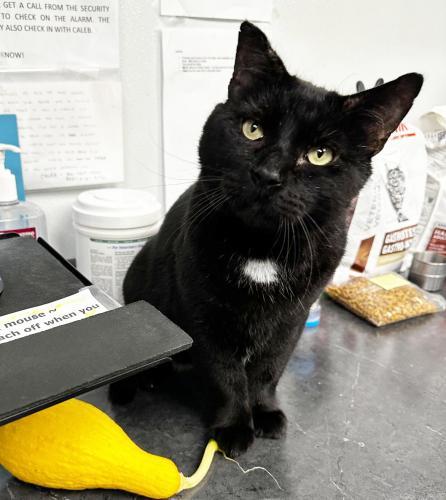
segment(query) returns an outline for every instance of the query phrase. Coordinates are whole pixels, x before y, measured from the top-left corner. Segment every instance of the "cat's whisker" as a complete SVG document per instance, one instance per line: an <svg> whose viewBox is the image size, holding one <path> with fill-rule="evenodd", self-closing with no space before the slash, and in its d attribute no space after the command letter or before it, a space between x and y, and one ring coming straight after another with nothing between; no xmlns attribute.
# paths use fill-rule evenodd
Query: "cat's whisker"
<svg viewBox="0 0 446 500"><path fill-rule="evenodd" d="M314 219L310 214L305 214L303 218L308 217L308 218L319 232L331 246L331 243L325 232L324 232L320 226Z"/></svg>
<svg viewBox="0 0 446 500"><path fill-rule="evenodd" d="M271 251L274 252L277 243L280 235L281 221L279 221L279 225L277 226L276 231L274 236L274 240L271 246Z"/></svg>
<svg viewBox="0 0 446 500"><path fill-rule="evenodd" d="M201 209L205 209L208 201L208 198L214 195L218 195L220 191L223 192L221 186L219 186L210 190L206 190L205 192L195 195L195 200L199 200L194 208L196 211L191 213L190 218L183 221L169 237L166 242L166 244L170 242L179 232L189 224L189 228L195 218L198 214L199 211L201 214ZM188 203L190 200L185 198L184 203ZM178 204L181 204L181 201L177 201Z"/></svg>
<svg viewBox="0 0 446 500"><path fill-rule="evenodd" d="M200 202L205 202L210 195L211 197L214 193L216 194L223 189L219 186L212 189L208 189L204 192L198 194L194 194L194 199L196 203L197 204L193 207L196 211L202 203ZM185 198L184 200L179 200L176 202L180 205L183 205L191 202L189 198Z"/></svg>
<svg viewBox="0 0 446 500"><path fill-rule="evenodd" d="M208 200L201 200L197 205L194 212L191 212L190 217L179 226L171 236L172 238L182 232L184 228L184 238L189 232L190 228L194 222L196 218L200 216L202 212L205 212L208 208Z"/></svg>
<svg viewBox="0 0 446 500"><path fill-rule="evenodd" d="M297 256L296 247L297 243L296 239L295 228L293 222L291 225L292 233L293 251L293 258L292 267L294 267L296 263L296 254Z"/></svg>
<svg viewBox="0 0 446 500"><path fill-rule="evenodd" d="M166 175L165 171L161 171L152 169L146 166L143 161L136 161L141 167L141 169L164 179L168 179L176 181L180 181L189 182L192 184L197 181L200 176L200 168L198 163L182 159L173 155L168 155L180 160L186 163L192 164L197 167L196 176L192 172L188 172L193 175L186 177L175 177L171 175ZM217 178L221 179L221 172L217 172L220 174ZM209 175L205 177L210 177Z"/></svg>
<svg viewBox="0 0 446 500"><path fill-rule="evenodd" d="M218 188L214 193L202 193L202 196L197 195L196 199L192 208L188 222L189 222L189 227L191 227L197 218L204 212L210 208L215 201L220 199L223 194Z"/></svg>
<svg viewBox="0 0 446 500"><path fill-rule="evenodd" d="M141 169L164 179L181 180L185 180L187 179L183 177L181 178L168 175L163 171L155 170L150 168L146 166L145 162L141 160L136 160L136 162ZM191 178L191 182L195 182L197 179L198 175L196 175L192 180ZM198 169L197 172L198 174Z"/></svg>
<svg viewBox="0 0 446 500"><path fill-rule="evenodd" d="M291 224L289 220L287 220L287 250L286 254L285 259L286 264L288 265L289 252L290 252L292 242L291 239Z"/></svg>
<svg viewBox="0 0 446 500"><path fill-rule="evenodd" d="M311 242L310 236L308 232L308 230L302 218L300 217L298 218L299 222L301 226L307 241L310 254L310 271L306 287L302 297L306 296L310 286L313 274L313 257L314 259L313 248Z"/></svg>
<svg viewBox="0 0 446 500"><path fill-rule="evenodd" d="M289 242L289 220L287 217L285 225L285 244L284 259L286 266L288 266L288 262Z"/></svg>
<svg viewBox="0 0 446 500"><path fill-rule="evenodd" d="M286 258L286 254L288 243L288 220L286 217L284 225L284 260L285 266L287 263Z"/></svg>
<svg viewBox="0 0 446 500"><path fill-rule="evenodd" d="M221 207L225 202L229 200L229 196L224 194L222 197L217 200L210 206L208 210L201 214L200 218L196 218L194 221L195 227L195 229L211 214ZM191 227L192 227L192 223L188 228L188 232Z"/></svg>
<svg viewBox="0 0 446 500"><path fill-rule="evenodd" d="M198 212L198 213L193 214L190 220L190 223L186 229L186 233L190 232L194 224L195 228L211 213L224 203L230 197L226 193L222 192L221 194L216 194L214 199L208 205L204 204Z"/></svg>
<svg viewBox="0 0 446 500"><path fill-rule="evenodd" d="M280 223L282 238L282 242L280 250L278 255L277 258L278 262L280 260L284 246L285 240L285 235L284 222L286 222L286 219L282 219L281 218Z"/></svg>
<svg viewBox="0 0 446 500"><path fill-rule="evenodd" d="M192 185L194 181L187 180L183 180L185 181L178 182L154 184L147 185L144 189L175 186L186 185ZM221 181L222 179L221 178L215 179L207 179L200 181L203 182L210 182Z"/></svg>
<svg viewBox="0 0 446 500"><path fill-rule="evenodd" d="M169 151L154 137L155 133L149 133L146 137L149 142L154 146L157 151L161 152L164 156L168 156L184 163L190 164L195 166L199 169L199 165L198 161L194 161L183 158ZM142 165L142 169L149 171L153 171L144 165ZM142 163L144 162L139 162Z"/></svg>
<svg viewBox="0 0 446 500"><path fill-rule="evenodd" d="M307 232L309 236L309 242L312 249L311 256L312 254L312 264L314 263L315 259L317 256L313 246L312 247L310 236L310 232L307 226L303 220L303 223L307 230ZM319 279L319 280L321 279L320 270L319 266L316 266L316 269L318 273ZM312 274L312 273L314 269L313 265L312 265L310 273Z"/></svg>
<svg viewBox="0 0 446 500"><path fill-rule="evenodd" d="M332 130L332 131L325 133L325 131L323 135L324 139L325 139L332 136L337 134L338 132L338 130Z"/></svg>

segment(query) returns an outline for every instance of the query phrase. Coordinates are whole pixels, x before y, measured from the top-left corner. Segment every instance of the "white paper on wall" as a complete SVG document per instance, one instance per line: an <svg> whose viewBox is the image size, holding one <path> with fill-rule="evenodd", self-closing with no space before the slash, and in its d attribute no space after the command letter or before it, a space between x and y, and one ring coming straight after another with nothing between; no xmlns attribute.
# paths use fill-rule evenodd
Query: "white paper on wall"
<svg viewBox="0 0 446 500"><path fill-rule="evenodd" d="M46 2L0 1L0 69L16 70L33 69L46 70L83 68L119 68L118 31L118 0L66 0L62 2L46 0Z"/></svg>
<svg viewBox="0 0 446 500"><path fill-rule="evenodd" d="M166 209L168 209L178 197L198 176L198 144L203 126L208 116L217 103L226 101L227 89L233 70L238 34L237 30L187 29L165 29L162 34L163 64L163 120L165 192Z"/></svg>
<svg viewBox="0 0 446 500"><path fill-rule="evenodd" d="M269 22L271 18L273 4L273 0L226 0L218 2L214 2L207 0L161 0L160 7L160 12L162 16L168 16L191 17L221 19L236 20L244 20Z"/></svg>
<svg viewBox="0 0 446 500"><path fill-rule="evenodd" d="M48 82L31 83L15 82L0 84L0 113L5 114L17 114L25 187L28 190L69 187L122 181L124 177L123 164L122 119L121 87L120 82L113 81L81 82Z"/></svg>

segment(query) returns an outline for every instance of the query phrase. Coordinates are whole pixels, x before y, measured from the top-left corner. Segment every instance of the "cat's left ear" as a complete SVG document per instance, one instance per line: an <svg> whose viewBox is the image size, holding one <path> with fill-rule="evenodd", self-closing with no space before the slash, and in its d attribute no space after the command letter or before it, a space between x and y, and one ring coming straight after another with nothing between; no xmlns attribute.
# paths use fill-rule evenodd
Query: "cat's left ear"
<svg viewBox="0 0 446 500"><path fill-rule="evenodd" d="M236 98L251 90L255 86L262 83L276 79L288 74L282 61L276 53L271 47L267 38L261 30L249 22L245 21L240 26L236 56L233 75L229 85L228 92L230 98Z"/></svg>
<svg viewBox="0 0 446 500"><path fill-rule="evenodd" d="M349 127L355 135L360 134L362 145L368 149L372 156L376 154L382 149L390 135L398 126L411 107L423 84L423 76L417 73L409 73L383 85L344 98L343 106L345 113L345 117L349 123Z"/></svg>

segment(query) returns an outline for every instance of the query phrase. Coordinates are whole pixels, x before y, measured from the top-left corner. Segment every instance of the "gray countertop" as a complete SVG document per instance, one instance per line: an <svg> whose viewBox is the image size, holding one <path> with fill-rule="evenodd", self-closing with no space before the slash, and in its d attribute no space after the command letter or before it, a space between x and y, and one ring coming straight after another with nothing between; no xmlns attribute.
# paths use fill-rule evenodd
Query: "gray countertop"
<svg viewBox="0 0 446 500"><path fill-rule="evenodd" d="M244 469L260 466L265 468L277 479L281 489L265 471L257 469L245 474L233 463L218 455L208 477L198 488L178 496L185 499L284 499L446 499L446 313L411 320L392 326L376 329L325 298L322 304L322 319L320 327L304 332L279 386L280 399L289 421L287 438L277 441L257 439L253 447L237 460ZM173 458L184 473L192 473L200 458L205 444L205 430L198 416L188 403L187 376L183 374L180 380L167 379L162 389L140 391L134 402L125 407L111 406L104 388L93 392L84 397L109 413L141 447L151 452ZM132 499L134 495L112 491L68 492L38 488L19 482L0 469L0 499Z"/></svg>

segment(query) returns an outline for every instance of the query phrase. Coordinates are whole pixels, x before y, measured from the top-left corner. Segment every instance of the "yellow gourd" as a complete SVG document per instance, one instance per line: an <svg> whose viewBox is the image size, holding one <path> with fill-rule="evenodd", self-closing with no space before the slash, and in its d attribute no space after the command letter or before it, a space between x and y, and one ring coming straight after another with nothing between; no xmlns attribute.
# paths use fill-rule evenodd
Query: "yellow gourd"
<svg viewBox="0 0 446 500"><path fill-rule="evenodd" d="M185 489L193 487L205 477L218 446L214 440L209 441L201 464L196 473L189 478L182 475L173 461L166 458L150 454L139 448L113 420L95 406L77 399L72 399L0 427L0 464L13 475L23 481L45 487L77 490L99 488L123 490L151 498L167 498Z"/></svg>

